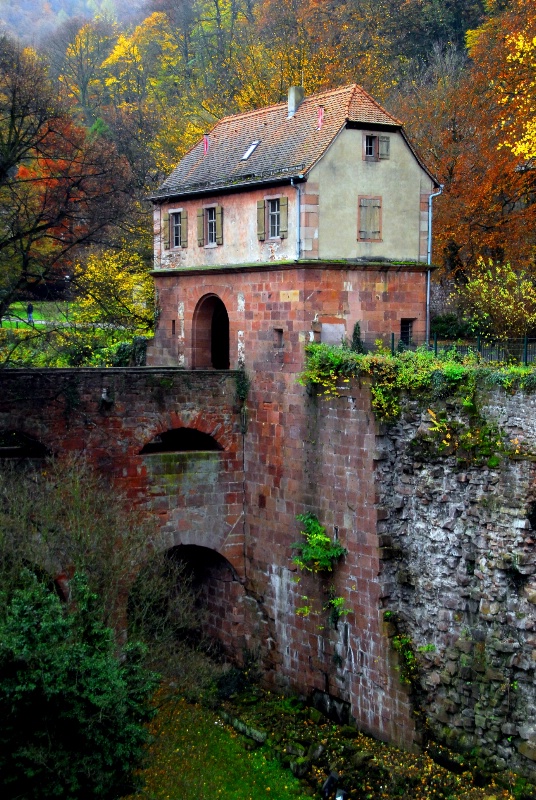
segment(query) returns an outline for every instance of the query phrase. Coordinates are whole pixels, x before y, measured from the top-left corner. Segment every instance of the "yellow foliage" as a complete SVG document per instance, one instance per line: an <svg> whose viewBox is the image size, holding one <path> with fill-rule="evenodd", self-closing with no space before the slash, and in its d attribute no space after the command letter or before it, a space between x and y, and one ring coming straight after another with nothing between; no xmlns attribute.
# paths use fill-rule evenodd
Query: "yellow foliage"
<svg viewBox="0 0 536 800"><path fill-rule="evenodd" d="M78 322L106 324L139 332L146 332L152 328L154 317L154 294L153 281L148 269L140 257L125 250L115 251L108 250L90 255L86 263L76 265L74 281L79 293L78 300L73 316Z"/></svg>

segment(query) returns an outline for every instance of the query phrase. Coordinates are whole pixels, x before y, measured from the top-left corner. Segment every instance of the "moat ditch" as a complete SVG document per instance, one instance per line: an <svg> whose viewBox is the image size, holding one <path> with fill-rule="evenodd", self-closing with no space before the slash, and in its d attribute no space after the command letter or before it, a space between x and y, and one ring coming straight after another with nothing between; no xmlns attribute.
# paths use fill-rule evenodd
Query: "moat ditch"
<svg viewBox="0 0 536 800"><path fill-rule="evenodd" d="M177 697L167 699L153 724L154 741L152 764L146 772L147 789L139 798L183 800L218 797L234 800L256 800L261 797L296 798L335 798L337 789L345 791L339 796L363 800L393 800L397 798L420 800L536 800L536 787L512 772L484 773L476 767L476 760L470 753L463 757L440 745L429 745L425 753L412 753L387 745L361 733L354 725L336 724L301 697L287 697L251 686L220 701L216 707L188 703ZM235 749L227 750L222 735L226 735ZM332 789L326 793L328 778ZM218 743L210 742L215 735Z"/></svg>

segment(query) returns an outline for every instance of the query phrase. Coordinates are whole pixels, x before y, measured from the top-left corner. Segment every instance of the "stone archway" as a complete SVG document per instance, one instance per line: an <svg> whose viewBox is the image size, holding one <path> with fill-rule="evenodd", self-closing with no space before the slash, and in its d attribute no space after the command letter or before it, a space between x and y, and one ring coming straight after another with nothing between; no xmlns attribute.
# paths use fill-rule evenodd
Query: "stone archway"
<svg viewBox="0 0 536 800"><path fill-rule="evenodd" d="M185 571L181 573L190 581L197 605L203 613L204 620L200 632L201 636L211 641L222 655L240 664L250 641L249 629L252 621L248 619L248 605L245 589L231 563L217 551L206 547L195 545L179 545L166 550L165 559L169 562L173 561Z"/></svg>
<svg viewBox="0 0 536 800"><path fill-rule="evenodd" d="M193 369L229 369L230 365L229 345L230 341L229 332L229 316L224 303L217 295L211 294L200 299L195 310L193 320Z"/></svg>

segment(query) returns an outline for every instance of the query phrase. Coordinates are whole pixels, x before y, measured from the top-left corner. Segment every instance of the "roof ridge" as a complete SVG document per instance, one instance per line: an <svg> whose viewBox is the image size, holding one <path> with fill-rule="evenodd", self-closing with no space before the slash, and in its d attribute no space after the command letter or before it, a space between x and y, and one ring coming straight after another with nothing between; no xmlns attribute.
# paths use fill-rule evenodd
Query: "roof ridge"
<svg viewBox="0 0 536 800"><path fill-rule="evenodd" d="M352 85L354 91L353 91L351 100L354 97L356 89L360 90L374 106L384 113L397 123L398 125L403 126L403 122L394 116L388 111L377 101L361 86L357 84Z"/></svg>
<svg viewBox="0 0 536 800"><path fill-rule="evenodd" d="M286 106L286 101L281 101L283 102L276 103L269 106L263 106L259 108L224 116L217 121L212 129L213 130L222 122L245 117L263 112L267 112L277 108L281 106Z"/></svg>

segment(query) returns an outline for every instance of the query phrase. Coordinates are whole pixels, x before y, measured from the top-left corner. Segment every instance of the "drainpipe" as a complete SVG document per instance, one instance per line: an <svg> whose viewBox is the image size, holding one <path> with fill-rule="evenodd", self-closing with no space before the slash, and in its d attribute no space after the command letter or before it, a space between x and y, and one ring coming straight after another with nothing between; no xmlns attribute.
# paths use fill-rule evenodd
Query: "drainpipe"
<svg viewBox="0 0 536 800"><path fill-rule="evenodd" d="M432 199L442 194L444 185L440 184L438 191L429 195L428 202L428 226L427 249L427 262L426 297L426 345L429 346L430 336L430 299L431 277L431 264L432 242Z"/></svg>
<svg viewBox="0 0 536 800"><path fill-rule="evenodd" d="M301 256L301 193L300 186L295 183L293 178L291 178L291 186L296 190L297 194L297 218L296 229L297 233L296 250L296 257L298 261Z"/></svg>

